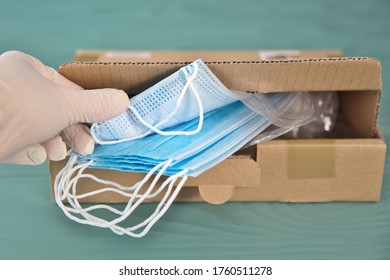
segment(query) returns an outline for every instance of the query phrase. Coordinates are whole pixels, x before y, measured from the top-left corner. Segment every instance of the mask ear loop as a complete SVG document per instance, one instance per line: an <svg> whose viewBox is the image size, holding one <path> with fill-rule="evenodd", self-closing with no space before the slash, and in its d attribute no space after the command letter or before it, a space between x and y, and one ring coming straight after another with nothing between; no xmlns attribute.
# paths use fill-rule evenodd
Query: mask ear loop
<svg viewBox="0 0 390 280"><path fill-rule="evenodd" d="M119 235L127 235L133 237L140 238L146 235L152 227L165 213L169 208L180 191L188 177L189 176L184 176L179 183L175 190L170 197L169 195L177 178L179 177L179 173L168 178L163 184L164 188L167 183L170 183L167 192L161 200L159 204L153 214L151 215L141 223L135 226L126 228L116 225L109 227L113 232ZM134 231L143 227L146 227L142 231L138 233L134 233ZM187 172L187 170L183 170L183 173ZM165 201L169 197L168 201L166 203Z"/></svg>
<svg viewBox="0 0 390 280"><path fill-rule="evenodd" d="M144 229L144 230L135 236L136 237L140 238L146 235L153 226L166 212L170 207L181 190L186 181L188 177L186 174L181 180L168 200L165 204L162 209L157 212L157 208L153 216L149 222ZM170 185L170 189L172 189L174 182L173 180ZM184 170L183 172L188 172L188 170ZM126 230L125 234L129 233ZM162 204L160 202L159 206L164 204Z"/></svg>
<svg viewBox="0 0 390 280"><path fill-rule="evenodd" d="M188 177L189 176L184 176L181 180L178 185L175 189L171 196L169 196L178 177L182 176L188 172L188 170L184 170L176 175L173 175L166 179L160 188L164 188L169 183L168 188L164 196L160 201L153 214L152 214L146 219L138 225L126 228L116 225L109 228L117 234L121 235L125 234L134 237L140 238L146 235L152 227L165 213L171 205L183 186ZM135 230L142 228L142 227L146 227L139 233L134 233Z"/></svg>
<svg viewBox="0 0 390 280"><path fill-rule="evenodd" d="M95 226L103 227L106 228L123 221L124 220L146 199L149 194L153 189L165 170L168 168L172 161L168 159L168 161L158 164L158 170L162 164L162 166L159 172L155 177L153 181L144 194L142 194L140 199L139 199L133 204L134 201L143 184L139 186L135 190L132 197L131 197L129 202L126 206L124 210L121 212L123 212L122 216L119 217L110 221L109 222L102 219L102 222L98 224L95 224ZM78 202L78 200L74 200L74 202L77 202L77 205L81 207L81 206ZM153 171L148 173L153 174ZM74 191L75 193L75 188Z"/></svg>
<svg viewBox="0 0 390 280"><path fill-rule="evenodd" d="M113 192L126 197L130 197L134 194L126 192L135 190L138 185L138 183L133 186L129 187L123 186L115 182L101 179L91 174L81 174L87 167L87 166L80 169L79 174L74 177L69 183L77 185L78 180L84 178L88 178L93 180L101 184L114 186L115 188L108 187L99 189L94 191L82 194L75 195L68 193L67 196L71 198L81 199L99 194L106 192ZM163 190L162 186L154 192L148 195L148 199L156 197ZM143 195L137 195L136 198L139 198ZM66 198L64 196L63 200Z"/></svg>
<svg viewBox="0 0 390 280"><path fill-rule="evenodd" d="M101 193L108 192L114 192L126 197L130 198L134 196L137 198L141 198L144 196L136 194L123 191L124 190L133 190L137 188L139 184L135 184L134 186L128 187L123 186L115 182L100 179L90 174L81 174L89 165L80 169L78 174L69 182L70 185L67 189L76 185L79 179L84 178L88 178L93 180L102 184L116 186L114 187L119 188L119 190L114 188L104 188L100 189L90 192L78 195L72 194L69 193L63 196L62 200L67 198L76 199L80 199L96 195ZM104 204L87 207L77 210L78 209L71 208L64 206L69 212L76 213L87 212L98 209L104 209L112 212L118 215L123 215L125 210L121 211L113 207ZM147 199L153 198L160 194L165 187L169 180L167 180L153 193L146 196ZM157 213L163 203L163 199L156 210ZM177 175L172 178L174 182L173 183L177 180ZM166 195L171 191L168 188ZM142 227L142 225L138 225L138 227ZM144 223L148 221L145 219ZM179 174L180 176L183 174Z"/></svg>
<svg viewBox="0 0 390 280"><path fill-rule="evenodd" d="M126 196L131 198L125 209L121 211L107 205L96 205L86 208L82 208L77 199L97 194L100 190L81 195L76 195L76 185L83 171L92 164L92 161L73 167L76 159L72 156L67 165L59 173L55 181L55 194L57 203L68 217L77 222L102 227L107 227L116 233L121 235L125 234L135 237L143 237L150 229L162 216L173 202L187 178L186 174L189 170L185 170L167 178L158 190L152 194L150 194L156 183L166 169L172 162L172 160L160 163L148 173L142 181L131 187L125 187L121 186L122 189L134 189L138 187L133 194L126 193ZM124 220L147 198L155 197L165 188L168 183L168 188L164 196L161 200L153 214L151 215L141 223L135 226L127 228L120 227L116 224ZM88 212L97 209L105 209L122 216L109 222L88 213ZM137 193L145 182L149 179L152 174L162 166L161 169L146 192L141 195L137 195ZM174 184L179 176L184 176L169 199L168 198ZM58 197L64 198L65 197L74 208L66 207ZM143 227L146 226L142 232L137 234L132 231ZM70 212L82 215L86 220L81 219L71 214ZM61 189L64 191L61 196L60 187L61 182L67 184ZM78 174L70 180L68 179L79 169ZM104 181L117 187L119 184L108 181ZM134 199L139 196L141 198L133 205ZM71 187L73 191L73 195L68 194ZM91 174L91 179L97 178ZM167 199L168 203L164 204Z"/></svg>
<svg viewBox="0 0 390 280"><path fill-rule="evenodd" d="M155 179L151 185L153 187L171 162L167 161L161 163L157 165L152 169L150 171L144 178L144 179L137 183L134 193L136 195L141 188L157 170L161 168ZM62 199L60 199L60 193L61 185L58 185L56 189L57 190L56 197L56 202L65 213L68 217L77 222L87 224L98 226L98 225L89 223L75 216L71 215L68 211L77 212L82 215L84 211L73 211L71 210L63 204ZM75 201L72 201L69 196L66 196L67 201L76 209L82 209L81 205L79 203L76 208ZM63 181L62 190L70 188L69 181ZM100 209L96 206L91 206L89 210ZM135 200L135 195L130 201L131 203ZM73 190L75 193L75 186L73 183ZM73 174L68 175L69 178ZM126 217L122 218L125 219Z"/></svg>
<svg viewBox="0 0 390 280"><path fill-rule="evenodd" d="M194 70L193 74L189 77L187 72L184 69L183 72L187 78L187 82L184 87L179 97L174 110L163 120L153 126L148 123L143 119L135 108L130 104L128 108L136 117L143 125L150 129L150 130L134 137L115 140L105 141L98 139L95 134L96 123L91 125L91 134L95 142L99 144L114 144L124 142L141 138L147 135L152 131L159 134L164 136L175 135L192 135L198 133L201 129L203 125L204 119L204 110L202 101L199 93L195 86L193 85L193 81L198 73L199 69L197 62L193 62ZM164 124L172 118L176 114L179 109L182 102L187 92L189 87L191 87L197 101L199 109L199 121L198 125L196 129L191 131L163 131L156 128Z"/></svg>

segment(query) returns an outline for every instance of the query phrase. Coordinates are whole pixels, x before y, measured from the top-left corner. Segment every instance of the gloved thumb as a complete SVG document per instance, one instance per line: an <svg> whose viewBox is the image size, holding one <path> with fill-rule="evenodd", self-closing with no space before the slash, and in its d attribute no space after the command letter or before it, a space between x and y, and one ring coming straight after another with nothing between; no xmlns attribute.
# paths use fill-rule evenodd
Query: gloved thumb
<svg viewBox="0 0 390 280"><path fill-rule="evenodd" d="M104 89L99 89L87 90L63 88L66 92L60 96L62 103L60 103L68 120L68 126L77 123L92 123L99 122L114 118L126 110L129 104L129 99L126 93L122 90L106 88Z"/></svg>

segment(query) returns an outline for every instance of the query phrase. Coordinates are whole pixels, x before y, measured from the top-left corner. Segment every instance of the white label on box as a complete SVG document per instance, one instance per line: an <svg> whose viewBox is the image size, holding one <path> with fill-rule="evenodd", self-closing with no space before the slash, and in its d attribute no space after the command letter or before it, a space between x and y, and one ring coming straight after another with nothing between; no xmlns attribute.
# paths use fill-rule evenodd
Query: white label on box
<svg viewBox="0 0 390 280"><path fill-rule="evenodd" d="M107 51L104 55L108 58L130 58L147 59L151 57L151 53L150 52L132 51Z"/></svg>
<svg viewBox="0 0 390 280"><path fill-rule="evenodd" d="M298 50L263 50L258 52L261 60L282 60L287 59L300 58L301 56L301 52Z"/></svg>

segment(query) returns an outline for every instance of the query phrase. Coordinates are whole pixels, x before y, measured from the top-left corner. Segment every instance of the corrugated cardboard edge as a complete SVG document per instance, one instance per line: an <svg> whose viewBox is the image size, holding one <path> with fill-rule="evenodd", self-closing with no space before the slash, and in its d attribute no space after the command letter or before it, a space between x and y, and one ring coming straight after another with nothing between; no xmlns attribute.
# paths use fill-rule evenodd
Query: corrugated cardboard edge
<svg viewBox="0 0 390 280"><path fill-rule="evenodd" d="M255 60L245 60L219 61L215 61L211 60L203 61L207 64L263 64L286 64L296 62L302 63L303 62L313 62L334 61L332 62L341 61L358 61L365 60L370 61L376 64L380 67L380 61L375 58L369 57L330 57L326 58L302 58L298 59L276 60L261 60L263 61ZM68 65L72 64L93 65L184 65L194 62L192 61L181 61L173 62L175 61L165 62L155 62L151 61L133 62L129 61L125 62L121 62L113 61L115 62L89 61L70 61L62 64L59 68L60 70Z"/></svg>

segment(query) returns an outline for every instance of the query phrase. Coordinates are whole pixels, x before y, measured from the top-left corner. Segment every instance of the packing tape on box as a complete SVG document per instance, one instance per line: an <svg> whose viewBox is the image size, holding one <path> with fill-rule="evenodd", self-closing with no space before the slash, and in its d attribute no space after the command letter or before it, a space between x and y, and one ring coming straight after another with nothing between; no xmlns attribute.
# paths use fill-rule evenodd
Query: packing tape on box
<svg viewBox="0 0 390 280"><path fill-rule="evenodd" d="M321 139L319 140L292 140L288 141L288 150L287 173L288 179L308 179L331 178L335 178L336 152L336 140Z"/></svg>

